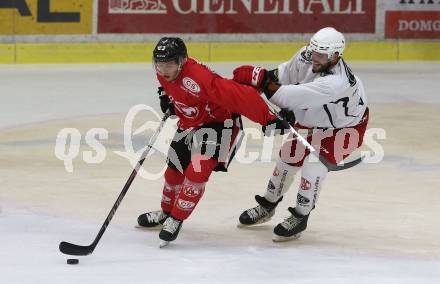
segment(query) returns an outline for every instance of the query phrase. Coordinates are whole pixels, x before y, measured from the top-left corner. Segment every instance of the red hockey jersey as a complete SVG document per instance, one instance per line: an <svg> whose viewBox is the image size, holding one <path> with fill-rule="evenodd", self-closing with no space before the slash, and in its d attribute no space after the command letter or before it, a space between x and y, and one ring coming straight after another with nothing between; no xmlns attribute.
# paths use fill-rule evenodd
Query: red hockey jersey
<svg viewBox="0 0 440 284"><path fill-rule="evenodd" d="M214 122L222 122L227 119L231 118L231 113L237 113L245 116L255 122L265 125L274 118L263 99L260 96L257 90L252 87L239 84L231 80L223 78L215 73L205 66L199 63L192 58L188 58L176 80L169 82L164 79L161 75L157 74L157 78L174 105L176 114L179 118L178 127L184 129L195 127Z"/></svg>

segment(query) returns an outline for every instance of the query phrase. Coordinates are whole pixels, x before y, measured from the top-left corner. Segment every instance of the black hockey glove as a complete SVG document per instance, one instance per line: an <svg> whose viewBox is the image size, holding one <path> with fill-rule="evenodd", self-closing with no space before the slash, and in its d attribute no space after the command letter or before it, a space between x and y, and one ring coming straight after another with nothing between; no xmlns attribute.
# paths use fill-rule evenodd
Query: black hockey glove
<svg viewBox="0 0 440 284"><path fill-rule="evenodd" d="M279 83L278 73L278 69L273 69L275 70L265 71L263 79L262 88L264 94L269 101L271 98L275 93L281 85Z"/></svg>
<svg viewBox="0 0 440 284"><path fill-rule="evenodd" d="M157 92L159 96L160 104L161 109L163 113L165 113L169 110L171 115L175 115L174 105L173 104L170 99L166 94L163 87L158 87L158 91Z"/></svg>
<svg viewBox="0 0 440 284"><path fill-rule="evenodd" d="M289 124L294 125L296 122L296 120L294 112L286 108L283 108L279 111L279 115L283 118L289 122Z"/></svg>
<svg viewBox="0 0 440 284"><path fill-rule="evenodd" d="M262 126L262 132L263 132L265 136L279 135L283 135L289 131L290 127L286 127L281 120L277 119L276 119L269 121L266 126ZM282 118L287 121L290 125L294 125L296 120L293 111L291 111L287 109L282 109L279 113Z"/></svg>
<svg viewBox="0 0 440 284"><path fill-rule="evenodd" d="M265 136L284 135L288 130L289 129L285 127L279 119L276 119L269 121L266 126L262 126L262 131L264 135Z"/></svg>

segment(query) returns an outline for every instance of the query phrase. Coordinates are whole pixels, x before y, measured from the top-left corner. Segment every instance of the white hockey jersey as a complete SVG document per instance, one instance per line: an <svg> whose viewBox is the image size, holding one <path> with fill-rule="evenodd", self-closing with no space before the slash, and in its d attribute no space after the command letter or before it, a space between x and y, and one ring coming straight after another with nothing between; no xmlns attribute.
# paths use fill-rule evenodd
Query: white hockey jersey
<svg viewBox="0 0 440 284"><path fill-rule="evenodd" d="M326 73L312 73L311 52L307 51L307 47L303 47L297 54L288 61L279 65L278 70L279 83L282 85L272 97L270 101L282 108L286 108L293 111L299 124L306 127L313 128L340 128L354 126L360 123L367 106L367 102L364 88L360 79L354 75L348 66L342 59L332 68Z"/></svg>

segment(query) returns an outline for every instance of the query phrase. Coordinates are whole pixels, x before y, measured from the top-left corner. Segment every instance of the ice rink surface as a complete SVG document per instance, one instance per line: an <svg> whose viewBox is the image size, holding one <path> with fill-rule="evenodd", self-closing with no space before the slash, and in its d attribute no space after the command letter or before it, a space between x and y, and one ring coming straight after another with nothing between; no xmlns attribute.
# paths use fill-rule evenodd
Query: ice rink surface
<svg viewBox="0 0 440 284"><path fill-rule="evenodd" d="M161 195L162 179L151 180L139 177L135 181L94 253L81 259L77 266L66 265L67 257L58 251L58 243L63 240L83 245L91 243L131 171L129 161L115 151L124 152L124 121L130 108L140 103L157 108L156 83L150 64L106 65L0 65L0 247L0 273L3 283L321 283L440 283L440 193L438 182L440 175L440 66L438 62L409 62L405 63L350 63L353 70L364 82L370 105L370 128L383 128L387 139L377 141L386 153L381 163L363 164L347 171L330 173L326 180L316 209L312 212L307 230L299 240L283 243L272 243L271 236L273 227L288 216L287 206L293 206L298 184L297 180L280 205L273 219L266 224L246 229L236 228L239 213L255 204L253 195L263 193L274 164L261 158L251 164L234 161L228 174L216 173L209 181L205 195L194 213L184 224L178 239L165 249L158 248L158 230L145 231L134 228L138 214L159 208ZM77 128L83 137L78 155L73 161L73 173L67 172L62 161L55 156L56 136L64 128ZM106 150L105 160L98 164L87 164L82 156L85 151L94 151L83 138L90 128L108 129L108 139L100 140ZM159 173L166 158L157 152L145 162L145 170ZM230 77L235 64L209 64L217 73ZM262 140L249 139L244 153L261 152ZM134 135L135 148L142 148L151 132ZM136 128L154 117L145 113L135 121ZM169 121L165 133L172 133L173 121ZM245 120L245 128L257 127ZM277 66L265 63L266 68Z"/></svg>

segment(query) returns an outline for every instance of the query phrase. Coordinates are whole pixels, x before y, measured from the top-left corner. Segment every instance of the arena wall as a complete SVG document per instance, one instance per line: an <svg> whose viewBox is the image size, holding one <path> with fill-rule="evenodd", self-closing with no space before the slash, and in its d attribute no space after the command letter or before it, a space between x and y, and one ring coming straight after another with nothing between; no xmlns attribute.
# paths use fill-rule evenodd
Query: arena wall
<svg viewBox="0 0 440 284"><path fill-rule="evenodd" d="M315 31L326 26L332 26L344 33L347 40L347 48L344 57L350 60L440 60L440 0L209 0L1 0L0 5L0 63L82 63L147 62L151 60L151 52L157 39L166 35L178 35L187 42L190 55L202 61L280 61L288 59L297 49L304 45Z"/></svg>

